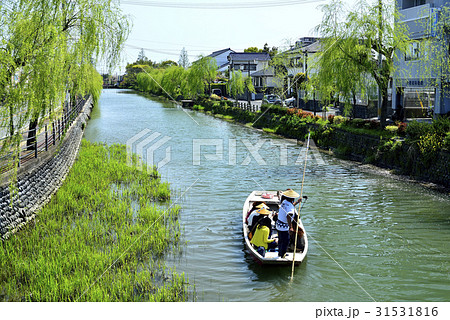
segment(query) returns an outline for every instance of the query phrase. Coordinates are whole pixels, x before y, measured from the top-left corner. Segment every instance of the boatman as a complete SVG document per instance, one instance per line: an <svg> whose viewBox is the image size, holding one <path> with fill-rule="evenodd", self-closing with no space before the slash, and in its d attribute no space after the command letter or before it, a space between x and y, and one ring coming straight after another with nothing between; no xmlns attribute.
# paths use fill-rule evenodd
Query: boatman
<svg viewBox="0 0 450 320"><path fill-rule="evenodd" d="M299 202L295 202L295 198L299 197L298 193L291 189L287 189L287 190L281 193L280 206L278 214L278 218L276 222L276 227L278 234L278 256L284 258L285 254L286 254L289 243L289 230L293 231L292 220L296 213L295 205Z"/></svg>

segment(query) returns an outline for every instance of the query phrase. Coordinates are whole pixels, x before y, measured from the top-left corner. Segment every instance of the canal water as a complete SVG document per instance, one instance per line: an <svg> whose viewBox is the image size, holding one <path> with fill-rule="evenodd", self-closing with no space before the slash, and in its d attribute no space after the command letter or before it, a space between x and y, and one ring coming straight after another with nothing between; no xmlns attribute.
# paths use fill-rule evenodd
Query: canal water
<svg viewBox="0 0 450 320"><path fill-rule="evenodd" d="M167 255L167 266L185 273L198 301L450 301L449 265L450 255L450 196L428 190L418 185L363 171L357 164L344 161L313 151L309 151L303 193L309 197L302 211L302 219L309 237L309 249L307 259L295 269L294 278L290 279L291 267L262 267L256 264L245 251L241 230L242 205L252 190L282 190L289 187L300 192L305 150L291 141L277 138L265 133L190 110L186 110L169 103L120 90L105 90L102 95L99 108L94 109L85 134L86 139L99 142L129 144L134 149L141 149L145 161L159 166L162 177L171 183L175 201L182 206L180 221L183 231L181 251Z"/></svg>

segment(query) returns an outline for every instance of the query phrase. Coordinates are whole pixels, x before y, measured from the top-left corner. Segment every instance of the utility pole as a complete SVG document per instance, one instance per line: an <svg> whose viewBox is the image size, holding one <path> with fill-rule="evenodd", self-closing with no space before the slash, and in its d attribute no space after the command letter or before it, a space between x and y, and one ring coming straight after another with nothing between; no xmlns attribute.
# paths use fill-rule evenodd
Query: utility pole
<svg viewBox="0 0 450 320"><path fill-rule="evenodd" d="M308 81L307 70L307 63L308 53L306 48L303 52L304 54L304 65L305 83L305 98L306 96L305 108L308 101L307 97L306 82Z"/></svg>
<svg viewBox="0 0 450 320"><path fill-rule="evenodd" d="M247 92L248 102L248 106L251 106L251 95L250 91L248 87L248 84L247 87ZM250 59L248 62L248 78L249 80L247 81L251 81L250 74Z"/></svg>

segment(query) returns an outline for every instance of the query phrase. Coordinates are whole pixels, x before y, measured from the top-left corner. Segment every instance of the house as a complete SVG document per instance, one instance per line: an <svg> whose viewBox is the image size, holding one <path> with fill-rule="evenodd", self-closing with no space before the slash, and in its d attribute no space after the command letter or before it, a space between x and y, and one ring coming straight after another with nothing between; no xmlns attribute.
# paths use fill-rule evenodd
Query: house
<svg viewBox="0 0 450 320"><path fill-rule="evenodd" d="M293 89L293 85L291 82L293 78L296 74L300 73L304 73L306 75L311 74L315 72L311 67L312 63L308 63L314 59L314 55L320 50L320 39L315 37L304 37L297 41L295 46L286 52L289 58L289 62L286 67L287 71L288 79L288 85L287 83L288 90L287 95L294 95L296 94Z"/></svg>
<svg viewBox="0 0 450 320"><path fill-rule="evenodd" d="M252 79L255 90L258 93L255 98L258 99L262 99L261 93L266 94L273 93L275 88L277 87L277 83L275 79L275 73L273 67L267 67L267 68L257 71L251 74Z"/></svg>
<svg viewBox="0 0 450 320"><path fill-rule="evenodd" d="M450 7L450 1L446 0L396 0L400 17L398 23L406 24L409 30L409 37L413 40L407 53L399 55L396 66L392 88L392 107L396 112L399 118L430 116L433 111L435 116L450 113L450 92L448 78L448 68L442 68L442 59L448 59L448 40L441 41L446 38L440 35L439 26L443 19L443 6Z"/></svg>
<svg viewBox="0 0 450 320"><path fill-rule="evenodd" d="M229 54L228 58L230 71L230 79L232 76L232 70L236 71L240 70L244 76L249 76L253 78L253 74L257 75L258 80L252 79L253 82L257 81L262 84L263 79L270 76L268 70L266 75L262 74L261 71L269 67L269 63L271 59L269 54L267 52L249 53L242 53L234 52ZM257 94L252 96L252 100L257 99L262 99L263 94L262 87L258 85Z"/></svg>
<svg viewBox="0 0 450 320"><path fill-rule="evenodd" d="M124 76L115 74L115 75L104 74L102 75L103 81L103 88L115 88L120 87L120 86L124 79Z"/></svg>
<svg viewBox="0 0 450 320"><path fill-rule="evenodd" d="M303 90L295 91L297 86L295 82L299 79L311 78L318 73L317 58L322 49L323 45L321 38L313 37L305 37L300 39L296 43L291 49L283 53L289 58L287 63L285 64L287 77L285 87L286 96L297 98L296 106L300 108L316 112L322 110L324 104L329 104L330 96L324 97L319 90L317 90L312 87L308 90ZM365 118L367 117L376 116L377 112L373 100L373 91L377 87L370 86L364 90L355 92L354 100L352 101L353 107L353 116ZM343 95L334 95L334 102L342 114L345 105L348 101ZM369 75L366 75L367 81L367 85L371 83ZM305 77L295 77L301 72Z"/></svg>
<svg viewBox="0 0 450 320"><path fill-rule="evenodd" d="M279 54L277 58L277 68L282 70L284 78L281 78L274 75L274 79L275 86L283 91L283 96L288 97L303 98L306 92L300 89L298 93L295 90L295 76L300 73L306 74L310 74L315 71L311 67L312 63L308 63L314 59L314 55L320 50L320 39L315 37L302 37L290 49ZM300 101L297 105L301 104L304 108L304 102Z"/></svg>
<svg viewBox="0 0 450 320"><path fill-rule="evenodd" d="M220 50L214 52L207 56L215 59L217 63L219 73L220 72L224 72L228 70L230 62L229 63L228 57L230 54L235 52L235 51L229 48L224 49Z"/></svg>
<svg viewBox="0 0 450 320"><path fill-rule="evenodd" d="M247 74L251 77L251 73L267 68L269 66L270 56L267 52L249 53L240 53L234 52L229 54L228 58L230 65L231 70L240 70L245 73L249 73Z"/></svg>

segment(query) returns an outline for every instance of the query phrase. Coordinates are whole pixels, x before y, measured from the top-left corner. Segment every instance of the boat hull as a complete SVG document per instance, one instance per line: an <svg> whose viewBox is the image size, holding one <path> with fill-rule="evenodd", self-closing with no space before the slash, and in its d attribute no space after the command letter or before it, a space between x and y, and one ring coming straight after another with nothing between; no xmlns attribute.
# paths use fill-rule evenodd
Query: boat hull
<svg viewBox="0 0 450 320"><path fill-rule="evenodd" d="M270 251L266 252L264 257L257 252L256 248L252 245L248 236L250 231L246 222L247 214L250 209L253 202L264 202L269 206L271 210L278 210L279 203L279 199L276 191L253 191L248 197L244 203L242 220L244 241L246 249L257 263L263 265L292 265L293 261L295 265L299 264L305 259L308 248L308 242L306 232L305 230L303 238L305 246L302 252L298 252L288 251L284 257L279 257L277 251ZM299 225L304 231L305 229L300 218ZM266 193L269 197L261 197ZM275 238L276 236L276 230L274 230Z"/></svg>

